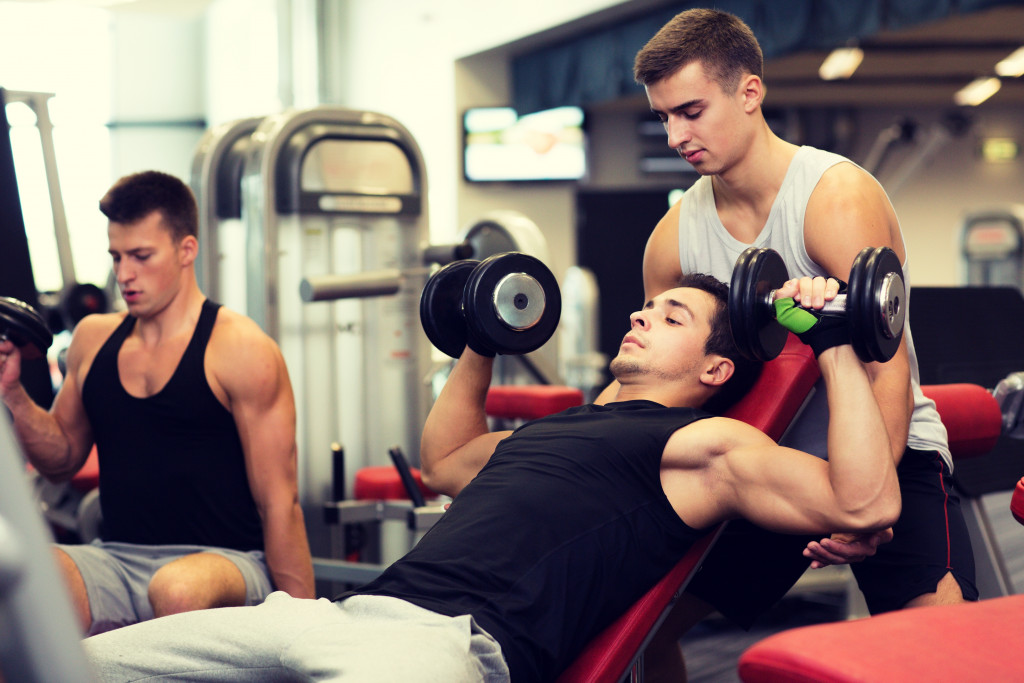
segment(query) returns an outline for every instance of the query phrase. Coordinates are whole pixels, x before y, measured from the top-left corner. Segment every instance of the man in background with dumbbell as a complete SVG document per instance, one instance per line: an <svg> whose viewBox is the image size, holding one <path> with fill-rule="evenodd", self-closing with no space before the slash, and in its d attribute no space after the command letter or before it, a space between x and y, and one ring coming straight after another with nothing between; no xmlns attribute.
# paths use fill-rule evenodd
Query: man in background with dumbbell
<svg viewBox="0 0 1024 683"><path fill-rule="evenodd" d="M515 431L490 432L484 405L493 372L494 342L506 342L467 320L464 347L425 423L420 451L425 484L454 499L449 509L411 551L387 568L380 577L334 600L295 600L275 593L258 607L199 611L151 621L85 640L85 650L101 680L125 682L158 678L241 680L258 672L268 680L504 682L543 683L553 681L600 631L617 618L722 521L744 517L784 533L871 532L887 528L899 514L899 491L885 427L865 370L846 338L815 322L801 337L816 351L834 411L829 429L830 461L778 446L757 428L700 409L737 382L740 396L758 367L738 356L729 328L728 287L713 278L693 274L634 313L611 370L621 383L612 403L584 405L526 423ZM790 282L779 289L779 298L791 297L797 287ZM428 299L447 287L427 285ZM436 312L448 305L434 300L426 309ZM514 289L531 291L527 277ZM489 289L494 301L501 284ZM478 315L495 315L483 306Z"/></svg>
<svg viewBox="0 0 1024 683"><path fill-rule="evenodd" d="M313 573L302 512L297 499L294 401L286 368L277 346L248 318L210 302L198 288L193 265L198 251L196 202L188 186L169 174L147 171L120 178L99 204L109 221L109 252L127 312L87 316L76 326L68 353L67 372L49 413L34 403L19 382L20 352L11 342L0 342L0 397L12 413L16 433L32 465L47 479L67 480L82 466L95 442L99 455L103 542L58 546L55 551L84 631L93 634L157 616L210 607L258 603L275 588L299 597L313 597Z"/></svg>
<svg viewBox="0 0 1024 683"><path fill-rule="evenodd" d="M855 256L865 247L891 247L906 268L906 252L897 217L882 187L870 174L841 156L781 140L770 128L763 117L762 53L754 35L739 18L717 10L695 9L681 13L667 23L636 56L634 76L645 88L651 108L665 126L669 144L702 176L665 215L651 234L644 254L643 272L646 297L670 287L681 272L707 272L727 281L739 255L747 246L770 247L781 253L791 276L820 276L831 279L806 280L798 298L818 308L837 294L838 280L846 278ZM970 541L951 479L952 464L944 428L933 405L920 391L912 339L908 330L892 361L865 365L884 417L903 488L903 515L893 530L894 540L852 567L872 613L920 605L956 603L977 598ZM724 538L687 594L703 600L682 601L676 626L668 625L652 655L663 651L671 664L680 665L677 640L681 632L713 606L745 625L782 595L807 567L791 539L747 536L728 556L729 539ZM825 458L826 407L821 392L800 421L789 444ZM809 545L810 556L825 564L859 560L873 552L874 538L837 537ZM737 586L752 586L750 594L738 593Z"/></svg>

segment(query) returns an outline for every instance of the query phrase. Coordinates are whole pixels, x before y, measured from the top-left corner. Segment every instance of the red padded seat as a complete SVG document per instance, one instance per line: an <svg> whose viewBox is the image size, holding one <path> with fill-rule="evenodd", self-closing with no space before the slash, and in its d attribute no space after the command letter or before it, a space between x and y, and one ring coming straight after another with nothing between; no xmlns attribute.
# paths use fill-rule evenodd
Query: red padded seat
<svg viewBox="0 0 1024 683"><path fill-rule="evenodd" d="M1017 484L1012 495L1010 505L1011 512L1014 517L1019 523L1024 524L1024 477Z"/></svg>
<svg viewBox="0 0 1024 683"><path fill-rule="evenodd" d="M1024 660L1019 653L1024 637L1024 595L1012 595L956 605L914 608L863 619L796 628L770 636L747 649L739 659L739 676L744 683L904 683L911 681L1024 681Z"/></svg>
<svg viewBox="0 0 1024 683"><path fill-rule="evenodd" d="M99 486L99 468L97 450L94 446L82 468L74 475L70 481L72 487L79 491L85 493Z"/></svg>
<svg viewBox="0 0 1024 683"><path fill-rule="evenodd" d="M488 390L485 407L486 415L493 417L507 419L535 419L561 412L569 408L581 405L583 400L583 393L579 388L555 385L496 385Z"/></svg>
<svg viewBox="0 0 1024 683"><path fill-rule="evenodd" d="M409 495L395 466L386 466L373 466L362 468L356 473L353 491L354 499L359 500L409 500ZM418 487L423 493L425 498L433 498L437 495L423 484L420 470L416 468L410 468L411 473Z"/></svg>
<svg viewBox="0 0 1024 683"><path fill-rule="evenodd" d="M925 396L935 401L941 419L947 430L949 446L954 459L975 457L990 452L994 447L1002 431L1002 414L997 401L987 389L978 385L961 383L957 384L925 385L921 387Z"/></svg>

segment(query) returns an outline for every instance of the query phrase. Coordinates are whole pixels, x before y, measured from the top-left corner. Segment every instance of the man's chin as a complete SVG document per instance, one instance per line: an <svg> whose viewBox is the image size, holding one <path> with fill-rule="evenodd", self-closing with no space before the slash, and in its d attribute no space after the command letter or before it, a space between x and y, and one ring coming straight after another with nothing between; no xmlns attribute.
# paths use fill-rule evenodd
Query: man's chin
<svg viewBox="0 0 1024 683"><path fill-rule="evenodd" d="M612 360L609 366L609 370L612 376L617 379L639 372L640 368L638 363L633 359L627 358L619 355Z"/></svg>

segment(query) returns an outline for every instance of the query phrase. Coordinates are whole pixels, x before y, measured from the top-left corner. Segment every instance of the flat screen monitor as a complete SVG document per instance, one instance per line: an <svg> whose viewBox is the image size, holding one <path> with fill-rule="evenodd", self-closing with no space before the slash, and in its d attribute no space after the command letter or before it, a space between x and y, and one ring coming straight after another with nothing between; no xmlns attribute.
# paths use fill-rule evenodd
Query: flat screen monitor
<svg viewBox="0 0 1024 683"><path fill-rule="evenodd" d="M464 175L469 182L531 181L564 181L579 180L586 175L587 165L586 137L584 127L585 117L582 109L574 106L564 106L520 116L510 107L469 108L463 115L464 141Z"/></svg>

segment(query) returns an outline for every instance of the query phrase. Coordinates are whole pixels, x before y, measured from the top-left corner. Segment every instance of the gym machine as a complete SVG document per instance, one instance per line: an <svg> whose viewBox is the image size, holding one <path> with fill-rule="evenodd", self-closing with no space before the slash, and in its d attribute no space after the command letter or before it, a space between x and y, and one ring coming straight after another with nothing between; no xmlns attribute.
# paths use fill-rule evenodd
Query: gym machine
<svg viewBox="0 0 1024 683"><path fill-rule="evenodd" d="M200 140L192 164L190 183L197 200L199 217L199 240L202 251L196 265L197 280L203 292L214 301L221 303L233 310L245 314L247 304L245 235L242 220L242 176L251 143L251 137L262 117L251 117L228 122L208 129Z"/></svg>
<svg viewBox="0 0 1024 683"><path fill-rule="evenodd" d="M961 231L961 248L965 266L965 279L968 286L1006 286L1018 289L1024 288L1024 205L1011 205L1006 207L969 213L965 218Z"/></svg>
<svg viewBox="0 0 1024 683"><path fill-rule="evenodd" d="M290 372L296 402L299 461L299 490L314 555L329 554L329 536L322 509L331 496L332 444L344 452L344 466L350 471L387 463L389 450L397 446L417 464L420 431L429 406L428 372L431 354L416 317L419 296L430 270L423 261L428 240L426 174L418 146L403 125L384 115L325 106L273 115L262 119L251 134L243 170L241 214L246 238L246 312L279 344Z"/></svg>

